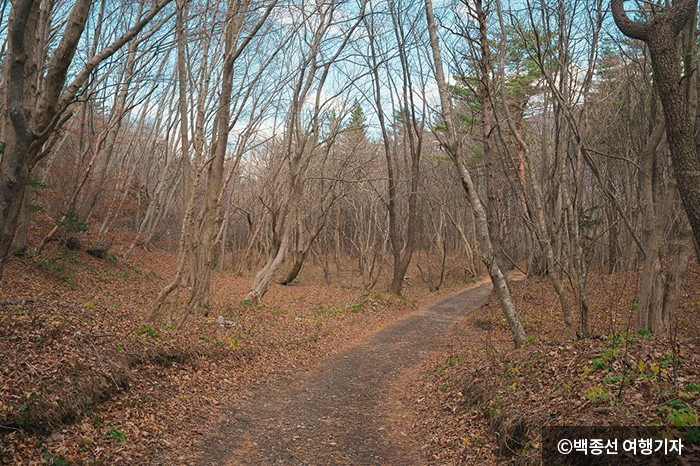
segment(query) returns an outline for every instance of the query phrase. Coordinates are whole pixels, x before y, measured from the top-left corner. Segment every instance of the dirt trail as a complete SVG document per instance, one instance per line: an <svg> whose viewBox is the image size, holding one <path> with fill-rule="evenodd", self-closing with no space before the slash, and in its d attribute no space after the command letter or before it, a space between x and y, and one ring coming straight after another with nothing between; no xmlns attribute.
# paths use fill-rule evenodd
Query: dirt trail
<svg viewBox="0 0 700 466"><path fill-rule="evenodd" d="M388 419L390 388L401 372L408 370L439 345L441 336L449 325L465 313L483 304L490 293L491 284L483 284L447 298L378 331L363 343L321 363L318 369L310 373L280 381L260 389L252 399L231 408L229 420L216 428L214 435L204 442L202 456L193 463L199 465L324 465L412 465L417 455L395 438L397 433L390 431Z"/></svg>

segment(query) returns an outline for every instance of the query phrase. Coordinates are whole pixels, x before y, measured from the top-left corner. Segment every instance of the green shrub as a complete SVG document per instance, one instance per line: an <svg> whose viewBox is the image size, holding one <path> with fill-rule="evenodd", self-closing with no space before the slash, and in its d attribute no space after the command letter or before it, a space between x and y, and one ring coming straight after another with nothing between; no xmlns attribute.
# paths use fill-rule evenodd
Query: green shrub
<svg viewBox="0 0 700 466"><path fill-rule="evenodd" d="M51 454L46 447L42 447L41 451L43 452L43 458L47 465L52 466L68 466L72 464L61 455L56 458L52 458Z"/></svg>
<svg viewBox="0 0 700 466"><path fill-rule="evenodd" d="M689 382L686 387L686 391L690 392L699 393L700 393L700 383L697 383Z"/></svg>
<svg viewBox="0 0 700 466"><path fill-rule="evenodd" d="M112 426L110 426L105 432L104 436L108 436L110 437L115 441L123 442L126 441L126 434Z"/></svg>
<svg viewBox="0 0 700 466"><path fill-rule="evenodd" d="M610 399L610 395L607 389L600 386L595 386L588 389L585 393L585 398L589 401L595 404L600 404L607 403Z"/></svg>
<svg viewBox="0 0 700 466"><path fill-rule="evenodd" d="M667 353L663 355L663 356L659 361L658 365L663 368L666 368L674 364L674 357L671 353ZM675 358L675 361L679 366L682 365L682 360L679 358Z"/></svg>
<svg viewBox="0 0 700 466"><path fill-rule="evenodd" d="M462 357L458 355L454 356L447 357L445 362L448 367L459 365L462 360Z"/></svg>
<svg viewBox="0 0 700 466"><path fill-rule="evenodd" d="M613 334L608 337L608 339L613 346L623 346L627 343L634 343L638 341L637 337L632 336L625 332L617 334Z"/></svg>
<svg viewBox="0 0 700 466"><path fill-rule="evenodd" d="M162 334L153 326L149 324L143 324L140 328L136 330L136 333L140 335L147 335L157 341L162 341Z"/></svg>
<svg viewBox="0 0 700 466"><path fill-rule="evenodd" d="M698 424L698 418L693 408L682 401L678 399L674 399L662 405L661 405L659 409L666 412L665 421L677 427L693 426Z"/></svg>
<svg viewBox="0 0 700 466"><path fill-rule="evenodd" d="M596 358L591 361L591 367L595 370L611 370L612 368L605 359L601 358Z"/></svg>

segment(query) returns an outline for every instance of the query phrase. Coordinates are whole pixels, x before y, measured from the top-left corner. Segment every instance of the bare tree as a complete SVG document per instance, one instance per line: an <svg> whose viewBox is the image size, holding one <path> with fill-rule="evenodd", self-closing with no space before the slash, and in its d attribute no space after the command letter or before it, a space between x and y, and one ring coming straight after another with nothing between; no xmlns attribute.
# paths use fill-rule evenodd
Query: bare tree
<svg viewBox="0 0 700 466"><path fill-rule="evenodd" d="M324 56L325 40L333 28L338 5L334 3L317 5L313 12L317 17L318 24L308 41L308 48L305 52L298 67L298 75L295 80L290 109L287 118L283 145L285 165L280 167L280 172L285 178L279 202L279 208L274 214L271 245L268 250L265 266L256 273L250 290L244 299L259 303L267 292L276 273L282 265L288 251L293 223L290 219L298 205L305 176L311 162L318 154L322 141L320 137L320 122L323 108L328 102L322 99L324 86L332 68L351 39L364 14L365 1L362 2L358 17L340 37L340 43L328 56ZM309 118L310 124L306 126L302 120L302 110L308 98L313 98L313 109ZM307 15L302 5L301 17Z"/></svg>
<svg viewBox="0 0 700 466"><path fill-rule="evenodd" d="M158 1L132 26L113 42L91 57L77 73L72 81L67 84L68 70L72 63L75 52L86 23L92 2L88 0L78 0L72 7L62 36L52 56L46 65L46 74L39 88L34 74L45 64L38 62L39 52L35 46L33 35L39 19L40 0L23 0L14 3L10 15L6 75L4 80L7 84L6 104L2 116L6 130L0 173L0 277L14 237L30 171L47 153L41 149L53 132L72 116L70 106L79 96L80 90L94 69L132 39L168 4L169 0ZM27 101L39 101L35 108Z"/></svg>
<svg viewBox="0 0 700 466"><path fill-rule="evenodd" d="M445 134L438 136L450 155L459 173L464 188L474 212L477 232L483 262L486 266L499 299L505 317L511 329L516 346L523 344L527 337L519 317L513 306L508 285L499 265L496 255L491 243L486 212L480 200L470 173L464 163L463 156L462 141L456 130L453 115L453 109L445 79L433 9L431 0L426 0L426 14L437 82L442 110L442 117L445 127Z"/></svg>

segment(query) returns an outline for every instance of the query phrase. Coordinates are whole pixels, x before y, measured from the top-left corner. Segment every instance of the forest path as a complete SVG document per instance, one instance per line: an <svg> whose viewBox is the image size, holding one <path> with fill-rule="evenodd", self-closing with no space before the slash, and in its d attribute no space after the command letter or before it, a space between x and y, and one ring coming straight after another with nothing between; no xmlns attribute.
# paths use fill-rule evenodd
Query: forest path
<svg viewBox="0 0 700 466"><path fill-rule="evenodd" d="M491 283L484 283L444 299L374 333L362 343L320 363L317 369L261 388L251 399L232 407L228 421L217 427L212 436L204 442L201 457L194 463L200 465L284 465L288 466L313 465L412 465L415 457L409 446L404 447L390 427L389 415L391 411L390 397L392 386L402 373L418 365L421 359L440 346L441 336L450 324L466 313L486 302L491 290Z"/></svg>

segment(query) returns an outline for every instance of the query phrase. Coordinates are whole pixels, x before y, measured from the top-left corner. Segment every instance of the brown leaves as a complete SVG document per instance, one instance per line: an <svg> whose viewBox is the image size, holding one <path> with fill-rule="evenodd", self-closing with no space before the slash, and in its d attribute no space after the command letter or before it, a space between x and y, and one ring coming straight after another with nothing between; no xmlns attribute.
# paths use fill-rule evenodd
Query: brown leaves
<svg viewBox="0 0 700 466"><path fill-rule="evenodd" d="M687 275L684 294L678 315L679 328L676 347L664 339L651 339L630 327L637 276L633 273L590 277L590 294L594 333L604 337L575 341L566 341L554 291L548 283L534 280L511 284L514 301L534 342L514 351L507 330L498 324L499 309L495 297L483 308L465 317L450 333L451 345L425 364L421 373L407 384L410 390L403 405L413 412L413 437L418 438L426 432L433 433L421 446L428 464L494 464L506 461L498 432L513 423L528 431L529 449L519 451L513 462L538 461L540 444L536 429L543 425L642 425L668 422L663 405L678 397L700 414L700 393L687 391L687 387L700 382L700 343L695 332L700 326L700 314L696 311L700 296L700 269L694 265ZM446 357L452 362L457 354L462 362L455 365L446 364ZM672 356L678 353L682 362L674 366Z"/></svg>
<svg viewBox="0 0 700 466"><path fill-rule="evenodd" d="M0 425L6 425L0 444L0 464L42 464L47 453L53 461L61 457L74 463L131 464L176 464L178 458L193 458L207 431L229 413L227 407L235 400L247 397L246 391L256 382L268 380L285 371L299 372L358 340L377 327L416 308L416 302L426 297L426 290L407 290L408 300L400 301L376 293L357 301L358 289L350 285L360 277L347 276L341 288L316 285L273 286L263 306L252 308L239 305L249 285L249 278L213 274L213 318L192 318L185 329L158 328L161 339L134 332L143 325L146 311L175 265L175 259L164 252L141 253L129 264L97 259L78 251L66 259L59 250L55 267L65 267L59 271L27 261L11 260L0 287ZM69 273L73 286L60 278L59 273ZM42 431L43 435L29 430L30 425ZM220 314L225 325L216 324Z"/></svg>

